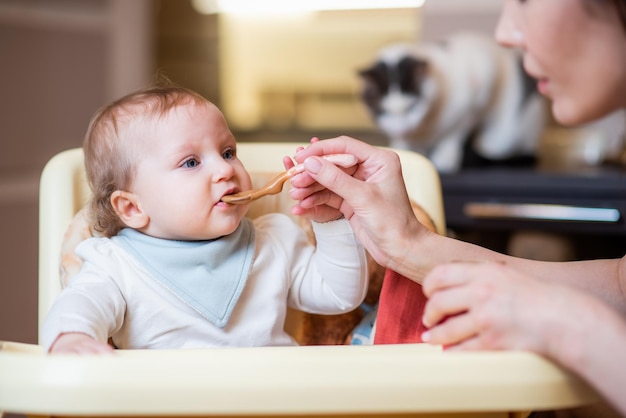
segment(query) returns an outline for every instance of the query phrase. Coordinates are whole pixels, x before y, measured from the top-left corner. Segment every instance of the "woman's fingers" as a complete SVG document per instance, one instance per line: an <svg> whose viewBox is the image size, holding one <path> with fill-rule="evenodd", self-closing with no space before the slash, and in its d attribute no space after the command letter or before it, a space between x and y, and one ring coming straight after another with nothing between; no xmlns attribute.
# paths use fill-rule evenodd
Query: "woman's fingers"
<svg viewBox="0 0 626 418"><path fill-rule="evenodd" d="M429 297L429 299L424 310L422 321L426 327L432 327L449 318L467 311L470 307L469 303L468 289L461 287L457 288L449 288L438 292Z"/></svg>
<svg viewBox="0 0 626 418"><path fill-rule="evenodd" d="M424 279L422 284L424 293L427 297L430 297L437 292L447 288L459 286L469 281L472 265L468 263L455 262L435 266L428 275Z"/></svg>
<svg viewBox="0 0 626 418"><path fill-rule="evenodd" d="M502 308L499 293L495 290L504 272L502 266L498 263L476 262L454 262L436 267L428 274L423 283L424 293L429 299L424 310L422 322L431 329L424 335L425 341L438 344L462 347L480 346L480 341L487 334L495 332L493 317L495 310ZM470 339L475 342L469 344Z"/></svg>
<svg viewBox="0 0 626 418"><path fill-rule="evenodd" d="M471 313L464 312L454 316L448 316L436 325L431 328L422 335L422 339L426 342L431 342L446 346L450 346L477 336L480 330L477 327L472 318Z"/></svg>

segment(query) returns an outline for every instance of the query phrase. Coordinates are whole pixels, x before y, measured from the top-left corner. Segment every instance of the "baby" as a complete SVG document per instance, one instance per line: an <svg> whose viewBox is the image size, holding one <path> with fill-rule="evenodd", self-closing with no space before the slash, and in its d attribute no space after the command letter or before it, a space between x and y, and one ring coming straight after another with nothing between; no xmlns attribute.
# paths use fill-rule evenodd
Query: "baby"
<svg viewBox="0 0 626 418"><path fill-rule="evenodd" d="M89 353L110 352L114 347L128 349L153 348L190 348L228 346L296 345L295 340L283 330L288 307L312 313L337 314L354 309L363 301L367 288L367 269L365 252L345 219L319 223L313 218L316 247L311 244L303 230L284 214L270 214L251 220L245 217L249 205L230 205L223 202L222 197L252 188L250 176L237 156L236 141L217 107L195 92L180 87L167 86L149 88L130 94L99 110L92 119L83 145L87 176L93 196L88 208L94 228L104 236L85 240L76 249L84 265L53 304L43 327L43 346L50 353L72 352Z"/></svg>

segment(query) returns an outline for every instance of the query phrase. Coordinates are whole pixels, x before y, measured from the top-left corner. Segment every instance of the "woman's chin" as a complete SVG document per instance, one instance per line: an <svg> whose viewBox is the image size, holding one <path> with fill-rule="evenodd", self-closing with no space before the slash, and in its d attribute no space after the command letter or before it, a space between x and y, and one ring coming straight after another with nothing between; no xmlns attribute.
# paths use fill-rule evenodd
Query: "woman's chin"
<svg viewBox="0 0 626 418"><path fill-rule="evenodd" d="M551 108L554 119L560 124L564 126L575 126L592 120L586 117L585 117L584 112L580 112L576 107L565 103L562 103L557 100L553 100Z"/></svg>
<svg viewBox="0 0 626 418"><path fill-rule="evenodd" d="M581 106L572 100L556 99L552 99L552 103L551 108L554 119L560 124L567 127L573 127L577 126L598 120L615 111L621 109L618 105L613 106L607 103L602 106L596 105Z"/></svg>

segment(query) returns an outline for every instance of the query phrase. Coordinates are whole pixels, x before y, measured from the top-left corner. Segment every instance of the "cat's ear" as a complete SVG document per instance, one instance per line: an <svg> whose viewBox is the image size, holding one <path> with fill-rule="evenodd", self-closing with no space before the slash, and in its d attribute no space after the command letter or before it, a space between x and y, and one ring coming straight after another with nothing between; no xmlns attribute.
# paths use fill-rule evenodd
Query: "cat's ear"
<svg viewBox="0 0 626 418"><path fill-rule="evenodd" d="M420 78L425 76L428 72L429 70L430 64L427 60L423 59L415 59L415 66L414 70L416 74L416 76L420 77Z"/></svg>
<svg viewBox="0 0 626 418"><path fill-rule="evenodd" d="M370 68L366 68L357 70L357 74L362 81L367 83L367 82L371 81L372 77L371 66Z"/></svg>
<svg viewBox="0 0 626 418"><path fill-rule="evenodd" d="M371 77L372 67L367 67L369 68L358 69L357 71L357 75L358 75L362 78L366 79L370 77Z"/></svg>
<svg viewBox="0 0 626 418"><path fill-rule="evenodd" d="M408 74L419 79L427 74L430 66L430 64L427 59L416 57L409 57L411 56L403 58L398 65L398 71L401 73Z"/></svg>
<svg viewBox="0 0 626 418"><path fill-rule="evenodd" d="M378 62L369 67L358 70L358 74L361 78L372 81L376 81L386 74L386 65L380 62Z"/></svg>
<svg viewBox="0 0 626 418"><path fill-rule="evenodd" d="M367 89L376 89L380 93L384 94L387 88L388 82L387 66L382 62L378 62L367 68L359 70L358 74L365 83Z"/></svg>

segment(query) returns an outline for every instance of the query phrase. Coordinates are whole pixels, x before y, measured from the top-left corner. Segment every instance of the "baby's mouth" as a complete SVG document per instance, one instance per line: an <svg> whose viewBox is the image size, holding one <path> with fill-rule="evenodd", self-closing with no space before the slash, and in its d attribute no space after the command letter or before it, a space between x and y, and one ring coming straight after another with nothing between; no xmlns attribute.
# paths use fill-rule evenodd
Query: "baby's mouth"
<svg viewBox="0 0 626 418"><path fill-rule="evenodd" d="M237 193L241 190L237 187L232 187L234 188L229 189L224 193L220 199L220 203L221 202L227 203L223 200L225 196L229 196Z"/></svg>

